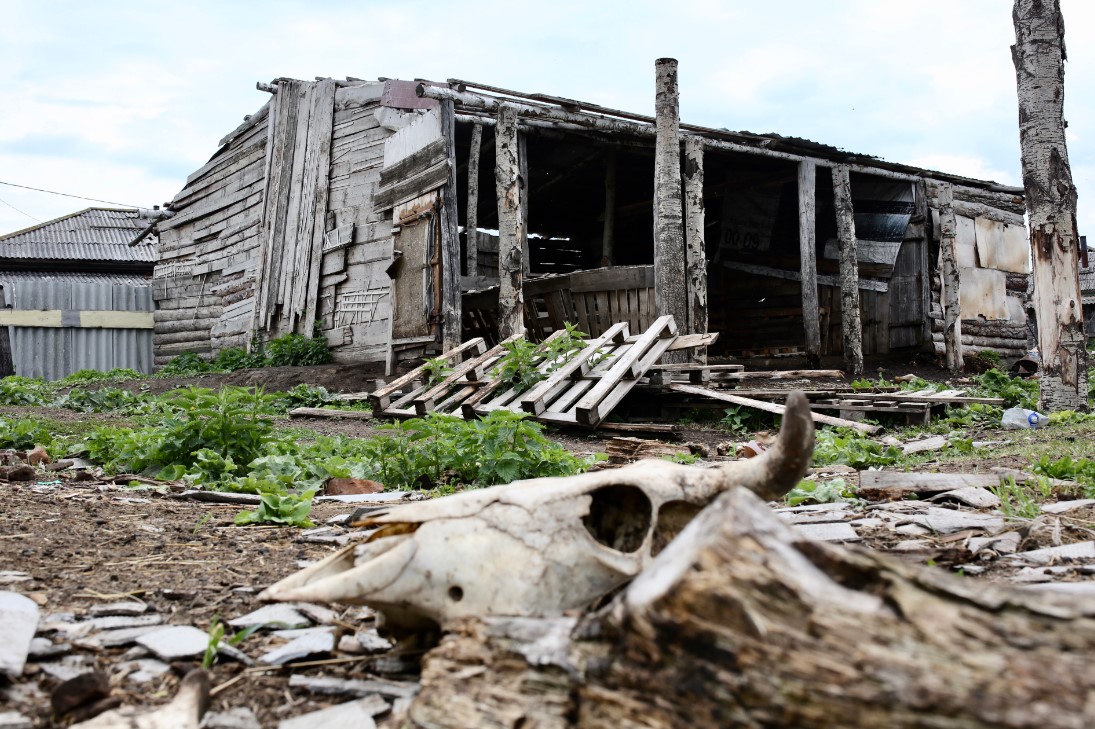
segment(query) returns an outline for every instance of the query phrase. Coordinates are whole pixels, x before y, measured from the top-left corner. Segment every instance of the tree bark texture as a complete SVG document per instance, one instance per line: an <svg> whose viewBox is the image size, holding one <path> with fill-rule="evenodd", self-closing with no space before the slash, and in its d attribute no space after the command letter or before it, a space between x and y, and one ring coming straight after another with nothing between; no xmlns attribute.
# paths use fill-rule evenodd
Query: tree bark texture
<svg viewBox="0 0 1095 729"><path fill-rule="evenodd" d="M806 360L809 367L818 367L820 363L820 333L816 259L816 165L810 161L805 161L798 164L798 207L802 309L805 333Z"/></svg>
<svg viewBox="0 0 1095 729"><path fill-rule="evenodd" d="M1076 228L1077 193L1072 180L1067 151L1063 113L1065 44L1063 18L1058 0L1016 0L1012 11L1017 43L1011 48L1017 81L1020 135L1026 208L1029 220L1033 265L1033 299L1038 325L1038 342L1041 359L1040 402L1042 410L1088 410L1088 366L1078 274L1079 249Z"/></svg>
<svg viewBox="0 0 1095 729"><path fill-rule="evenodd" d="M468 166L468 190L465 231L466 235L466 275L471 277L478 276L478 234L477 230L478 222L479 176L483 128L482 124L474 124L472 130Z"/></svg>
<svg viewBox="0 0 1095 729"><path fill-rule="evenodd" d="M462 292L460 282L460 262L455 141L455 110L452 100L440 101L441 125L446 144L449 170L448 182L443 191L442 203L441 252L441 298L442 350L449 351L462 343Z"/></svg>
<svg viewBox="0 0 1095 729"><path fill-rule="evenodd" d="M655 316L672 315L679 326L688 326L688 294L685 280L686 258L684 245L679 123L679 98L676 59L663 58L656 61L655 114L656 118L654 218ZM663 362L684 362L689 358L686 352L664 354Z"/></svg>
<svg viewBox="0 0 1095 729"><path fill-rule="evenodd" d="M1095 676L1088 659L1095 646L1095 605L1066 595L1000 586L905 563L885 555L802 539L745 488L725 493L696 517L635 581L605 608L578 618L469 620L456 626L425 659L421 689L407 715L414 727L760 727L931 727L938 729L985 727L1079 729L1095 724Z"/></svg>
<svg viewBox="0 0 1095 729"><path fill-rule="evenodd" d="M704 203L704 146L701 139L690 137L685 140L683 169L684 189L686 255L687 274L686 278L688 310L687 333L706 334L708 327L708 298ZM703 362L707 361L703 348L698 348L695 357Z"/></svg>
<svg viewBox="0 0 1095 729"><path fill-rule="evenodd" d="M496 179L499 227L499 340L524 333L523 305L524 251L528 245L523 202L525 182L520 173L517 109L507 105L499 109L496 127Z"/></svg>
<svg viewBox="0 0 1095 729"><path fill-rule="evenodd" d="M857 376L863 373L862 335L859 302L857 248L849 169L846 164L832 167L832 176L834 188L834 202L839 243L840 258L839 263L841 286L843 357L845 369L852 375Z"/></svg>
<svg viewBox="0 0 1095 729"><path fill-rule="evenodd" d="M603 227L601 265L606 267L614 264L614 250L617 180L617 161L615 151L610 151L606 157L605 178L604 184L605 192L604 218Z"/></svg>
<svg viewBox="0 0 1095 729"><path fill-rule="evenodd" d="M943 331L946 365L951 372L958 372L964 368L960 308L960 272L957 260L957 224L953 201L953 190L950 184L944 183L939 188L938 197L940 224L940 242L942 265L943 299L944 316Z"/></svg>

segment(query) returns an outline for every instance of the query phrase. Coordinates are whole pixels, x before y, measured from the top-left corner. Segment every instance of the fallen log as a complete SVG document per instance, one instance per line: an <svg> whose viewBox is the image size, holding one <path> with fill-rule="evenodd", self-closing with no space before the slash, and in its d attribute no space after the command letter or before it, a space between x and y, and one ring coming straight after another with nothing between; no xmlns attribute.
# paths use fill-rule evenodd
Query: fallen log
<svg viewBox="0 0 1095 729"><path fill-rule="evenodd" d="M753 494L739 488L722 495L706 509L606 608L581 617L468 619L457 623L423 662L422 689L408 710L406 725L417 727L768 727L1044 727L1078 729L1095 724L1095 674L1087 666L1095 643L1095 601L1060 594L1000 586L908 564L880 554L804 540L783 523Z"/></svg>

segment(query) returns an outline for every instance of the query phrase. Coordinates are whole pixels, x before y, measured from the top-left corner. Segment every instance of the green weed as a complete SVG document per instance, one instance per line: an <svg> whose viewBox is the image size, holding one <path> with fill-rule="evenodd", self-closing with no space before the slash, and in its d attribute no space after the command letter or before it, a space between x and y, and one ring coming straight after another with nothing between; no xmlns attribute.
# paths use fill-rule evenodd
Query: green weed
<svg viewBox="0 0 1095 729"><path fill-rule="evenodd" d="M1014 478L1001 479L1000 485L989 489L1000 499L1000 512L1010 518L1034 519L1041 513L1041 505L1033 497L1030 491L1025 485L1017 484Z"/></svg>
<svg viewBox="0 0 1095 729"><path fill-rule="evenodd" d="M902 457L901 449L895 446L885 446L870 439L858 431L844 428L822 428L817 431L813 460L814 466L824 466L838 464L844 464L860 470L873 466L886 466L896 464Z"/></svg>
<svg viewBox="0 0 1095 729"><path fill-rule="evenodd" d="M327 364L333 359L326 339L320 336L306 337L300 334L289 334L274 339L268 342L265 348L265 366L305 366Z"/></svg>
<svg viewBox="0 0 1095 729"><path fill-rule="evenodd" d="M855 498L855 490L851 487L841 477L825 481L803 480L785 496L785 500L788 505L793 507L805 504L817 504L839 502L859 503L859 499Z"/></svg>

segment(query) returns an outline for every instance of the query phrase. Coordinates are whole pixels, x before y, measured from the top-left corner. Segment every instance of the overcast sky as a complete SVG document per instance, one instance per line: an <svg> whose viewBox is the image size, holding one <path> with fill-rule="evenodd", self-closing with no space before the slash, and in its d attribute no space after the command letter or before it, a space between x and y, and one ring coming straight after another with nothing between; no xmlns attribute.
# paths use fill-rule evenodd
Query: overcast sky
<svg viewBox="0 0 1095 729"><path fill-rule="evenodd" d="M654 59L667 56L679 59L682 118L688 123L799 136L892 161L1021 185L1014 74L1009 47L1014 41L1010 0L815 0L523 1L379 0L244 3L200 0L171 4L120 1L0 0L0 181L143 207L167 202L215 151L218 140L269 98L254 85L277 77L460 78L515 89L570 97L633 111L653 113ZM1063 0L1069 56L1065 78L1069 154L1080 197L1080 233L1095 225L1095 98L1095 2ZM0 185L0 234L97 204Z"/></svg>

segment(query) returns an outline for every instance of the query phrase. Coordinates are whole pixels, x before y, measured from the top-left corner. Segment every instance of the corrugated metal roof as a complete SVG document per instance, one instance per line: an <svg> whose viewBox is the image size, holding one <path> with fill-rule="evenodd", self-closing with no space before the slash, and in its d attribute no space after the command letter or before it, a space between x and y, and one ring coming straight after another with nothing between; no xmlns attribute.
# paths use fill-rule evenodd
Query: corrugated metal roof
<svg viewBox="0 0 1095 729"><path fill-rule="evenodd" d="M153 222L145 210L131 209L89 208L84 210L0 237L0 258L55 260L80 260L146 262L155 262L154 236L135 246L127 245L144 229Z"/></svg>
<svg viewBox="0 0 1095 729"><path fill-rule="evenodd" d="M32 284L47 281L63 281L73 283L83 283L134 286L151 286L151 277L134 274L118 273L43 272L33 271L0 271L0 285Z"/></svg>

